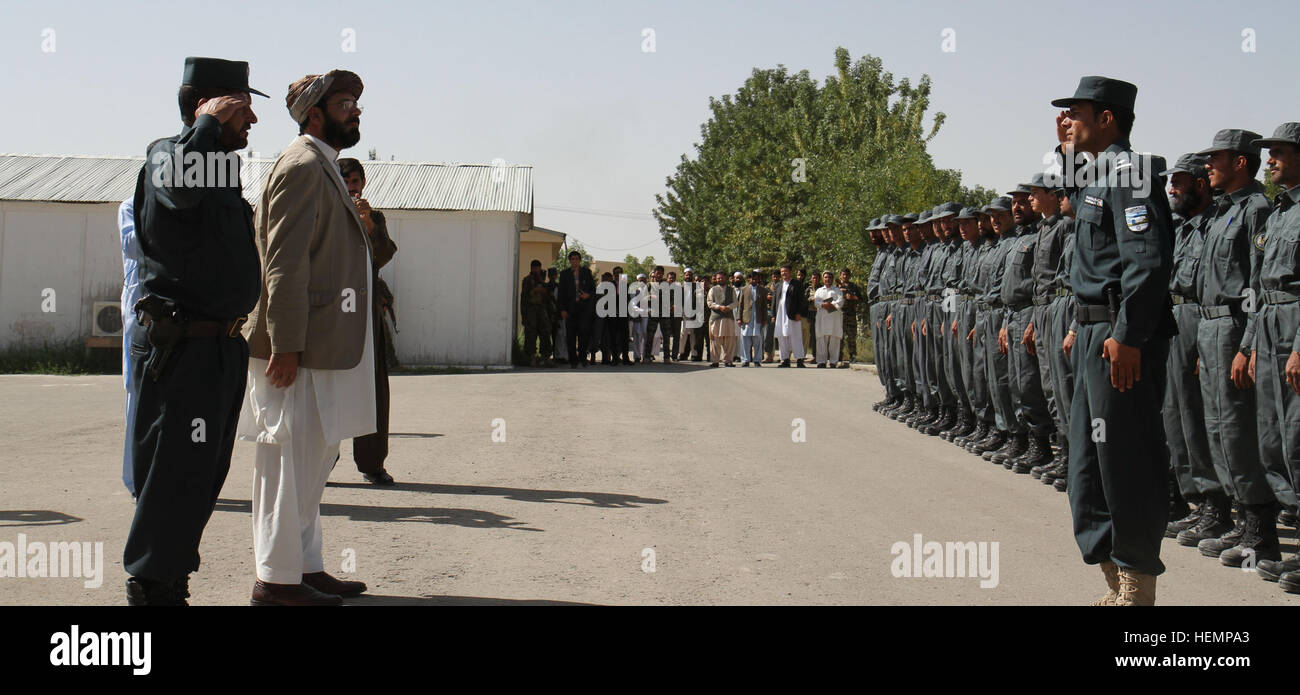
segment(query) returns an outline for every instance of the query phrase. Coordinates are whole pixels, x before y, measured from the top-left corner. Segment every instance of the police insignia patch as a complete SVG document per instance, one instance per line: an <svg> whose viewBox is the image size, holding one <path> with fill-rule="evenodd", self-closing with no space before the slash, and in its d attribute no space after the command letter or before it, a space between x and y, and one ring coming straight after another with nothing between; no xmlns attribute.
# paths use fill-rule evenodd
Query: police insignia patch
<svg viewBox="0 0 1300 695"><path fill-rule="evenodd" d="M1135 233L1140 233L1147 230L1149 226L1149 222L1147 208L1144 204L1131 207L1125 209L1125 221L1129 230Z"/></svg>
<svg viewBox="0 0 1300 695"><path fill-rule="evenodd" d="M1262 231L1254 237L1253 243L1257 250L1263 251L1265 247L1266 237L1266 232Z"/></svg>

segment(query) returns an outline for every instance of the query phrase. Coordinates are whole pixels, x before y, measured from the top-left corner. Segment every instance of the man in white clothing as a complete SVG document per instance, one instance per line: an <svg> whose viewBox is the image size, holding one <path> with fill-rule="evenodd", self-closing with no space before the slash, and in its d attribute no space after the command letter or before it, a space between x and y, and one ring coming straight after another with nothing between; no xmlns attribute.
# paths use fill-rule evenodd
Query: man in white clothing
<svg viewBox="0 0 1300 695"><path fill-rule="evenodd" d="M845 301L843 293L834 283L834 275L830 270L822 273L822 286L817 289L813 299L817 310L814 329L816 344L816 360L818 368L826 368L829 362L832 366L838 362L841 341L843 333L843 308Z"/></svg>
<svg viewBox="0 0 1300 695"><path fill-rule="evenodd" d="M777 367L790 368L790 359L792 351L796 361L796 367L804 368L805 349L803 342L803 318L806 314L806 291L803 283L793 278L793 272L790 264L783 264L780 269L781 281L774 291L772 318L781 360Z"/></svg>
<svg viewBox="0 0 1300 695"><path fill-rule="evenodd" d="M308 75L290 86L286 104L301 133L279 156L269 175L256 216L257 245L263 261L262 296L245 329L250 351L248 396L240 419L239 438L256 442L252 504L257 579L251 602L255 605L335 605L366 590L365 583L337 579L324 572L319 504L342 440L376 432L375 372L372 330L372 273L369 236L337 167L338 151L359 141L361 79L352 72L336 70L324 75Z"/></svg>

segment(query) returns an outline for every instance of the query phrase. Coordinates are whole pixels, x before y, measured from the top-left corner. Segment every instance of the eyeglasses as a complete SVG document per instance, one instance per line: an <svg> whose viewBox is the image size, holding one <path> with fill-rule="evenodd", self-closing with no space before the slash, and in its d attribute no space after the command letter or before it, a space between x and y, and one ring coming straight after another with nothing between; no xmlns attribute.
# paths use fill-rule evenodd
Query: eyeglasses
<svg viewBox="0 0 1300 695"><path fill-rule="evenodd" d="M358 112L362 112L364 108L356 99L346 99L335 103L336 105L346 111L351 111L354 107Z"/></svg>

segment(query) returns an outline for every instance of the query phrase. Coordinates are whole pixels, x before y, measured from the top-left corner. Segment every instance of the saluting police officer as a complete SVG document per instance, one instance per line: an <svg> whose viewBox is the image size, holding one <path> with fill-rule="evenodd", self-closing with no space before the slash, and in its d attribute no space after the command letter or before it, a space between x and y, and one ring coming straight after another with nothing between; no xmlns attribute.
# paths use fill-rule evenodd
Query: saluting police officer
<svg viewBox="0 0 1300 695"><path fill-rule="evenodd" d="M1168 278L1172 262L1172 231L1168 202L1148 157L1132 152L1129 145L1137 86L1107 77L1083 76L1073 96L1052 101L1053 106L1067 109L1055 117L1065 170L1064 183L1077 216L1072 282L1076 298L1077 334L1075 387L1070 423L1069 495L1076 541L1087 564L1100 564L1110 591L1096 603L1104 605L1154 605L1156 577L1165 570L1159 556L1167 515L1167 455L1161 417L1168 338L1174 331L1168 293Z"/></svg>
<svg viewBox="0 0 1300 695"><path fill-rule="evenodd" d="M1249 284L1255 255L1262 249L1264 227L1272 207L1255 177L1260 165L1259 135L1247 130L1227 129L1217 132L1210 147L1197 153L1210 156L1207 166L1210 186L1224 192L1210 212L1211 218L1205 236L1197 282L1202 318L1198 328L1200 375L1210 448L1216 466L1228 469L1240 511L1232 529L1218 528L1196 526L1199 537L1192 539L1205 557L1218 557L1224 565L1239 566L1251 553L1259 559L1280 560L1280 551L1275 529L1277 510L1273 487L1260 461L1256 400L1249 368L1251 346L1243 342L1248 314L1257 308L1258 298Z"/></svg>
<svg viewBox="0 0 1300 695"><path fill-rule="evenodd" d="M146 327L129 346L135 372L141 373L134 424L134 473L139 497L124 553L129 605L184 605L188 594L188 575L199 568L199 542L228 472L248 366L248 349L239 329L260 295L260 262L254 239L252 210L242 197L237 152L247 146L248 129L258 120L252 110L250 94L266 95L249 87L246 62L187 57L178 99L183 127L180 134L153 142L137 180L134 201L136 227L143 258L141 273L145 295L136 306L138 319ZM193 154L203 159L203 171L194 172Z"/></svg>
<svg viewBox="0 0 1300 695"><path fill-rule="evenodd" d="M1268 166L1273 181L1283 188L1267 221L1255 280L1251 283L1257 289L1260 305L1256 313L1249 316L1244 342L1253 342L1253 366L1259 409L1260 454L1278 500L1294 515L1297 504L1295 485L1300 484L1300 204L1300 123L1290 122L1277 126L1272 137L1255 140L1252 145L1268 148ZM1257 572L1265 579L1279 579L1283 589L1291 593L1300 593L1300 553L1285 561L1263 559L1257 563Z"/></svg>

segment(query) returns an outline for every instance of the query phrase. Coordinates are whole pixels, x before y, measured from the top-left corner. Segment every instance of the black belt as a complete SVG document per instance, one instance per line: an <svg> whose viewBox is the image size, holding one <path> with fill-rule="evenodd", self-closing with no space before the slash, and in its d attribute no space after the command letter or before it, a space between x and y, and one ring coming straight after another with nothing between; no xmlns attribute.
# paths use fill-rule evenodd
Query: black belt
<svg viewBox="0 0 1300 695"><path fill-rule="evenodd" d="M185 323L186 328L184 338L190 338L228 337L233 338L240 336L240 330L246 321L246 316L234 320L226 321L204 320L190 320ZM141 325L148 327L154 320L146 311L141 311Z"/></svg>
<svg viewBox="0 0 1300 695"><path fill-rule="evenodd" d="M1300 296L1295 295L1285 291L1279 290L1264 290L1261 302L1265 305L1290 304L1291 303L1300 302Z"/></svg>
<svg viewBox="0 0 1300 695"><path fill-rule="evenodd" d="M1036 306L1043 306L1049 304L1052 298L1048 296L1037 296L1033 298L1032 304Z"/></svg>
<svg viewBox="0 0 1300 695"><path fill-rule="evenodd" d="M1202 319L1214 319L1228 317L1232 316L1240 311L1240 304L1226 304L1224 305L1201 306L1200 311Z"/></svg>
<svg viewBox="0 0 1300 695"><path fill-rule="evenodd" d="M1110 322L1111 318L1109 306L1105 305L1092 305L1076 303L1075 311L1076 319L1080 324Z"/></svg>
<svg viewBox="0 0 1300 695"><path fill-rule="evenodd" d="M899 301L904 305L912 305L914 300L912 299L914 298L908 298L904 297Z"/></svg>
<svg viewBox="0 0 1300 695"><path fill-rule="evenodd" d="M1005 306L1014 312L1018 312L1022 310L1031 306L1033 304L1027 303L1022 303L1020 304L1006 304Z"/></svg>

